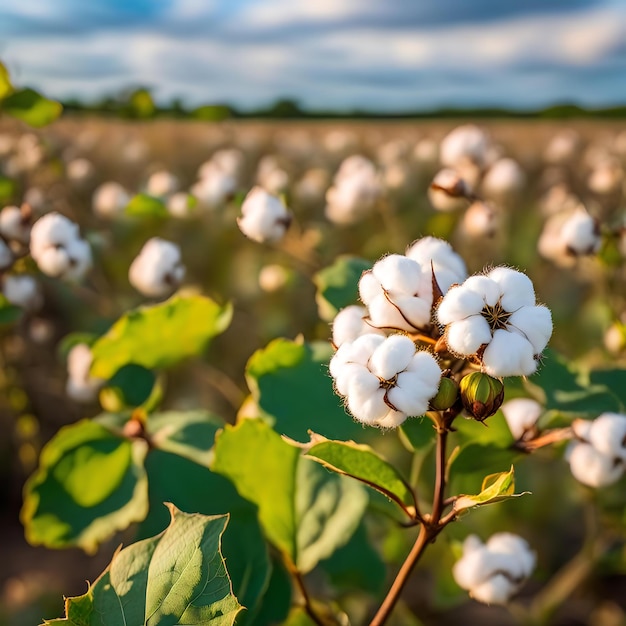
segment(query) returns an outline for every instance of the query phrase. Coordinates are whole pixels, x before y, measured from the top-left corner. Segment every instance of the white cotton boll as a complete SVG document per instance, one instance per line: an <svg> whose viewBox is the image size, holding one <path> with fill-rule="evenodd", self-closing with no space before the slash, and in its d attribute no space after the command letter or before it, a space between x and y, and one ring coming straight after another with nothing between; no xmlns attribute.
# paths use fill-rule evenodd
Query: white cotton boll
<svg viewBox="0 0 626 626"><path fill-rule="evenodd" d="M448 328L446 334L446 342L451 351L457 354L464 355L471 355L476 353L481 345L490 343L492 337L491 330L486 320L482 316L474 315L466 319L459 320L451 324Z"/></svg>
<svg viewBox="0 0 626 626"><path fill-rule="evenodd" d="M193 213L193 209L195 202L194 197L185 192L176 192L167 199L166 206L168 212L172 217L181 218L189 217Z"/></svg>
<svg viewBox="0 0 626 626"><path fill-rule="evenodd" d="M438 384L430 384L425 378L422 372L414 371L406 371L399 374L396 385L388 391L388 397L392 404L400 411L404 413L408 416L415 417L423 415L429 409L429 400L436 395L438 388Z"/></svg>
<svg viewBox="0 0 626 626"><path fill-rule="evenodd" d="M506 560L506 568L511 573L514 578L527 577L531 574L536 564L536 555L530 548L528 542L520 536L507 532L500 532L491 536L485 545L492 552L500 555L514 557Z"/></svg>
<svg viewBox="0 0 626 626"><path fill-rule="evenodd" d="M380 282L384 289L391 290L404 293L408 295L414 295L421 278L422 272L421 268L419 264L403 255L395 254L390 254L375 263L372 269L372 273Z"/></svg>
<svg viewBox="0 0 626 626"><path fill-rule="evenodd" d="M433 179L428 189L428 197L431 204L436 210L443 212L451 212L459 210L467 206L468 202L467 197L470 193L470 188L466 181L455 171L451 169L443 169L438 172Z"/></svg>
<svg viewBox="0 0 626 626"><path fill-rule="evenodd" d="M579 419L575 419L572 423L571 427L576 437L584 441L589 442L591 429L593 422L588 420Z"/></svg>
<svg viewBox="0 0 626 626"><path fill-rule="evenodd" d="M438 307L436 312L437 318L440 324L445 325L461 320L470 316L479 314L485 306L485 302L482 295L476 291L464 289L462 285L456 287L452 287L445 295Z"/></svg>
<svg viewBox="0 0 626 626"><path fill-rule="evenodd" d="M502 307L507 311L512 312L523 306L531 306L535 305L535 294L532 282L528 276L516 270L506 267L501 266L493 269L486 275L492 280L497 283L502 293L501 302Z"/></svg>
<svg viewBox="0 0 626 626"><path fill-rule="evenodd" d="M201 206L210 209L214 209L219 207L226 203L235 194L236 188L236 181L234 177L218 170L212 174L205 176L199 180L191 187L190 192L198 201Z"/></svg>
<svg viewBox="0 0 626 626"><path fill-rule="evenodd" d="M596 450L591 444L576 441L571 442L566 453L566 457L570 465L570 469L575 479L588 486L597 488L607 486L616 482L622 477L625 465L621 462L616 463L614 459Z"/></svg>
<svg viewBox="0 0 626 626"><path fill-rule="evenodd" d="M359 295L360 299L366 304L382 294L382 287L380 282L377 277L373 274L371 270L367 270L361 276L358 285Z"/></svg>
<svg viewBox="0 0 626 626"><path fill-rule="evenodd" d="M393 301L399 312L408 325L414 329L423 327L429 324L431 316L431 305L432 295L423 294L425 297L404 296L404 295L393 296ZM407 328L404 330L411 330L411 328Z"/></svg>
<svg viewBox="0 0 626 626"><path fill-rule="evenodd" d="M277 195L284 192L288 189L290 181L288 173L285 170L277 168L268 173L264 178L261 185L270 193Z"/></svg>
<svg viewBox="0 0 626 626"><path fill-rule="evenodd" d="M507 322L507 326L519 330L524 337L531 343L535 354L540 354L545 348L552 334L553 327L551 315L550 311L544 306L523 306L512 314Z"/></svg>
<svg viewBox="0 0 626 626"><path fill-rule="evenodd" d="M143 295L156 298L168 296L179 286L185 275L185 268L182 262L180 248L175 244L157 237L153 237L145 243L137 257L133 261L129 269L129 283Z"/></svg>
<svg viewBox="0 0 626 626"><path fill-rule="evenodd" d="M465 212L461 224L461 230L464 235L471 238L492 237L497 233L501 225L501 214L483 201L474 201Z"/></svg>
<svg viewBox="0 0 626 626"><path fill-rule="evenodd" d="M578 152L580 144L580 136L574 129L565 129L552 137L544 152L544 158L546 162L554 164L564 164L574 159Z"/></svg>
<svg viewBox="0 0 626 626"><path fill-rule="evenodd" d="M369 424L373 424L390 410L384 400L384 390L380 388L379 381L370 373L359 373L359 375L353 377L348 388L347 399L348 408L351 414L359 421Z"/></svg>
<svg viewBox="0 0 626 626"><path fill-rule="evenodd" d="M68 243L66 249L68 257L68 266L62 277L71 281L80 281L92 267L92 255L90 246L87 241L81 239L77 239Z"/></svg>
<svg viewBox="0 0 626 626"><path fill-rule="evenodd" d="M521 439L525 434L533 429L543 411L543 407L535 400L528 398L515 398L502 404L501 409L503 413L510 431L515 439Z"/></svg>
<svg viewBox="0 0 626 626"><path fill-rule="evenodd" d="M626 415L615 413L603 413L593 421L589 434L589 442L601 453L613 459L619 459L626 462L626 446L624 442L626 438Z"/></svg>
<svg viewBox="0 0 626 626"><path fill-rule="evenodd" d="M92 208L95 213L102 217L112 217L123 212L130 200L130 196L126 189L120 184L114 181L110 181L100 185L94 192L92 200Z"/></svg>
<svg viewBox="0 0 626 626"><path fill-rule="evenodd" d="M166 170L161 170L153 173L149 178L146 184L146 193L151 196L160 198L175 193L179 187L179 182L177 176Z"/></svg>
<svg viewBox="0 0 626 626"><path fill-rule="evenodd" d="M587 255L596 253L599 249L601 245L601 236L598 223L583 207L579 207L563 224L561 230L560 237L567 252L576 255Z"/></svg>
<svg viewBox="0 0 626 626"><path fill-rule="evenodd" d="M526 181L525 175L521 167L514 159L508 158L500 158L491 165L484 177L482 183L482 189L488 195L497 197L514 195L520 192Z"/></svg>
<svg viewBox="0 0 626 626"><path fill-rule="evenodd" d="M67 270L69 266L69 258L65 248L60 248L48 247L39 253L35 260L40 271L45 274L52 277L61 277Z"/></svg>
<svg viewBox="0 0 626 626"><path fill-rule="evenodd" d="M395 334L389 337L375 350L369 360L369 368L375 375L384 380L390 380L397 374L405 369L409 364L416 351L415 344L407 336Z"/></svg>
<svg viewBox="0 0 626 626"><path fill-rule="evenodd" d="M269 243L279 241L284 235L291 222L291 214L278 197L272 195L258 186L252 189L245 198L241 208L242 216L237 219L238 226L244 235L251 239L260 243Z"/></svg>
<svg viewBox="0 0 626 626"><path fill-rule="evenodd" d="M472 275L461 286L464 291L473 292L481 296L484 305L493 306L501 299L502 293L502 288L498 283L489 276L479 275Z"/></svg>
<svg viewBox="0 0 626 626"><path fill-rule="evenodd" d="M434 389L434 391L428 400L436 394L439 388L442 373L438 363L433 355L423 350L418 350L407 368L407 372L416 372L420 374L421 381L427 391Z"/></svg>
<svg viewBox="0 0 626 626"><path fill-rule="evenodd" d="M499 328L494 333L491 341L484 351L482 360L486 374L496 377L517 376L524 376L533 374L537 368L537 363L534 358L533 348L529 341L520 335Z"/></svg>
<svg viewBox="0 0 626 626"><path fill-rule="evenodd" d="M441 142L440 147L440 160L445 166L453 167L463 160L470 160L480 166L484 164L489 146L489 140L485 132L477 126L470 124L466 124L455 128L446 135Z"/></svg>
<svg viewBox="0 0 626 626"><path fill-rule="evenodd" d="M77 184L81 184L86 182L94 176L94 166L90 161L84 158L78 158L68 162L66 169L66 173L69 180Z"/></svg>
<svg viewBox="0 0 626 626"><path fill-rule="evenodd" d="M92 402L97 396L98 392L104 381L100 379L91 377L89 372L93 358L90 348L87 344L80 343L72 347L68 354L67 361L68 381L67 379L66 391L69 397L78 402Z"/></svg>
<svg viewBox="0 0 626 626"><path fill-rule="evenodd" d="M12 304L30 311L40 308L42 302L42 298L38 283L32 276L26 274L14 275L8 274L3 277L2 282L2 292L8 301Z"/></svg>
<svg viewBox="0 0 626 626"><path fill-rule="evenodd" d="M63 246L72 241L79 238L79 226L64 216L56 212L52 212L43 216L32 226L30 244L31 253L36 260L38 253L51 246L55 247L59 246Z"/></svg>
<svg viewBox="0 0 626 626"><path fill-rule="evenodd" d="M470 594L472 598L479 602L490 605L505 605L517 589L517 586L505 576L501 574L496 574L482 584L475 587L471 590Z"/></svg>
<svg viewBox="0 0 626 626"><path fill-rule="evenodd" d="M336 391L341 395L348 395L351 382L354 378L361 374L369 374L369 370L363 365L352 362L345 362L335 361L335 363L330 362L333 367L329 368L334 379Z"/></svg>
<svg viewBox="0 0 626 626"><path fill-rule="evenodd" d="M369 333L383 334L381 332L369 325L365 319L368 315L367 308L356 305L351 305L341 310L335 317L332 324L332 341L334 345L338 347L347 342L353 342L360 336Z"/></svg>
<svg viewBox="0 0 626 626"><path fill-rule="evenodd" d="M624 181L624 171L618 159L607 158L602 162L596 165L590 175L587 182L589 189L595 193L602 195L619 192Z"/></svg>
<svg viewBox="0 0 626 626"><path fill-rule="evenodd" d="M221 170L238 179L245 164L245 155L239 148L224 148L219 150L218 150L212 155L211 160L214 163L218 165ZM203 176L202 169L201 169L198 175Z"/></svg>
<svg viewBox="0 0 626 626"><path fill-rule="evenodd" d="M22 244L29 244L31 226L29 217L25 215L19 207L15 206L5 206L0 213L0 234L6 239L10 241L16 241Z"/></svg>
<svg viewBox="0 0 626 626"><path fill-rule="evenodd" d="M431 261L436 271L444 268L455 274L458 282L462 282L467 277L467 269L464 261L460 255L454 251L452 247L447 241L431 236L426 236L412 243L409 247L406 252L407 257L417 262L423 267L430 268Z"/></svg>
<svg viewBox="0 0 626 626"><path fill-rule="evenodd" d="M401 425L405 422L408 416L404 412L396 411L389 409L387 413L383 416L377 419L375 423L376 426L384 430L396 428Z"/></svg>

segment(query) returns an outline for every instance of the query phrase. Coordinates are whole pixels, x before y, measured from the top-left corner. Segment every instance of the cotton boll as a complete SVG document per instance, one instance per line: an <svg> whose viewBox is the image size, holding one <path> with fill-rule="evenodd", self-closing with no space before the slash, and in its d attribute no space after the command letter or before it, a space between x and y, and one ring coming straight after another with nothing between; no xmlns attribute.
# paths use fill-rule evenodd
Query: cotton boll
<svg viewBox="0 0 626 626"><path fill-rule="evenodd" d="M594 420L591 427L589 435L589 442L601 453L611 458L620 460L626 463L626 446L624 442L626 438L626 415L615 413L603 413Z"/></svg>
<svg viewBox="0 0 626 626"><path fill-rule="evenodd" d="M543 407L535 400L528 398L515 398L502 404L501 409L505 417L508 427L515 439L522 439L526 433L532 432L539 418L543 411Z"/></svg>
<svg viewBox="0 0 626 626"><path fill-rule="evenodd" d="M566 453L566 457L570 465L570 469L574 478L583 484L595 488L604 487L615 483L622 477L624 469L624 463L615 463L614 459L600 452L589 443L576 441L571 443Z"/></svg>
<svg viewBox="0 0 626 626"><path fill-rule="evenodd" d="M430 268L432 264L436 274L443 269L448 270L455 275L455 282L462 282L467 276L467 269L464 261L461 256L456 253L447 241L433 237L427 236L413 242L406 251L406 256L411 259L419 263L423 267ZM440 282L440 287L444 289L443 285Z"/></svg>
<svg viewBox="0 0 626 626"><path fill-rule="evenodd" d="M280 240L285 234L291 222L291 214L278 197L272 195L260 187L255 187L248 193L241 207L242 216L238 218L237 222L242 233L252 240L262 243L271 243Z"/></svg>
<svg viewBox="0 0 626 626"><path fill-rule="evenodd" d="M458 126L447 134L441 142L440 147L440 158L443 165L450 167L454 167L461 161L466 160L470 160L479 166L483 166L485 162L490 142L488 136L483 130L476 126L471 124Z"/></svg>
<svg viewBox="0 0 626 626"><path fill-rule="evenodd" d="M482 188L484 193L490 197L501 198L511 197L519 193L525 184L526 180L525 174L519 164L514 160L510 158L501 158L494 162L487 171L482 181Z"/></svg>
<svg viewBox="0 0 626 626"><path fill-rule="evenodd" d="M335 317L332 324L332 341L334 345L338 347L347 342L351 342L355 340L360 336L369 333L377 333L383 335L382 331L379 331L368 324L366 320L368 313L366 308L358 305L351 305L341 310Z"/></svg>
<svg viewBox="0 0 626 626"><path fill-rule="evenodd" d="M483 366L486 373L495 377L518 376L527 376L533 374L537 368L537 363L535 359L532 345L523 336L501 329L494 331L492 340L486 347L482 357Z"/></svg>
<svg viewBox="0 0 626 626"><path fill-rule="evenodd" d="M129 281L134 288L147 297L159 298L168 296L180 285L185 275L185 268L182 262L180 249L177 244L155 237L146 242L138 255L133 261L129 269Z"/></svg>
<svg viewBox="0 0 626 626"><path fill-rule="evenodd" d="M21 208L14 206L6 206L0 212L0 234L8 241L14 241L24 245L28 244L30 239L31 221L31 213L29 205L25 205Z"/></svg>
<svg viewBox="0 0 626 626"><path fill-rule="evenodd" d="M392 335L374 351L369 360L369 369L379 378L386 380L390 379L400 372L406 369L415 353L415 345L409 338L403 335Z"/></svg>
<svg viewBox="0 0 626 626"><path fill-rule="evenodd" d="M551 315L550 311L544 306L522 306L509 317L508 326L513 329L517 329L531 344L536 355L540 354L545 348L552 334L553 327Z"/></svg>
<svg viewBox="0 0 626 626"><path fill-rule="evenodd" d="M0 239L0 271L4 271L10 268L13 264L15 260L14 254L4 240Z"/></svg>
<svg viewBox="0 0 626 626"><path fill-rule="evenodd" d="M544 158L546 162L553 164L565 164L573 160L578 154L580 148L581 140L580 136L577 131L570 129L566 129L553 136L544 151Z"/></svg>
<svg viewBox="0 0 626 626"><path fill-rule="evenodd" d="M428 197L431 204L436 210L444 212L451 212L459 210L467 206L468 202L467 198L472 194L469 186L463 178L455 171L451 169L443 169L436 174L428 189Z"/></svg>
<svg viewBox="0 0 626 626"><path fill-rule="evenodd" d="M579 207L565 222L562 226L561 231L561 235L562 244L567 252L579 256L593 254L599 250L601 243L601 237L598 223L583 207Z"/></svg>
<svg viewBox="0 0 626 626"><path fill-rule="evenodd" d="M483 309L485 305L484 297L481 293L468 289L462 289L458 286L450 289L438 306L436 314L440 324L445 325L479 314Z"/></svg>
<svg viewBox="0 0 626 626"><path fill-rule="evenodd" d="M501 303L505 310L512 312L523 306L531 306L535 305L535 294L532 282L528 276L516 270L506 267L498 267L486 274L490 279L497 283L502 294Z"/></svg>
<svg viewBox="0 0 626 626"><path fill-rule="evenodd" d="M178 177L166 170L159 170L150 176L146 184L146 193L151 196L159 198L168 196L178 191L179 185Z"/></svg>
<svg viewBox="0 0 626 626"><path fill-rule="evenodd" d="M482 345L487 344L492 340L491 328L482 316L474 315L467 319L460 320L451 325L446 334L446 343L451 351L463 355L467 355L476 353Z"/></svg>
<svg viewBox="0 0 626 626"><path fill-rule="evenodd" d="M2 292L8 301L12 304L27 310L33 311L41 307L42 303L42 296L37 282L32 276L25 274L16 275L6 274L2 279Z"/></svg>
<svg viewBox="0 0 626 626"><path fill-rule="evenodd" d="M66 169L66 175L71 182L77 184L83 184L89 181L93 177L95 172L93 164L88 159L82 158L78 158L68 162Z"/></svg>
<svg viewBox="0 0 626 626"><path fill-rule="evenodd" d="M68 354L67 362L68 378L66 386L66 391L69 397L77 402L86 403L92 402L97 396L98 392L104 381L90 376L89 373L93 358L90 348L87 344L79 343L72 348Z"/></svg>
<svg viewBox="0 0 626 626"><path fill-rule="evenodd" d="M92 206L94 213L102 217L112 217L123 212L130 200L130 196L126 189L120 184L114 181L109 181L101 185L95 190L92 200Z"/></svg>
<svg viewBox="0 0 626 626"><path fill-rule="evenodd" d="M501 226L501 216L499 212L491 206L481 201L475 201L468 207L463 216L461 224L462 234L471 239L478 238L489 238L494 236L499 230Z"/></svg>

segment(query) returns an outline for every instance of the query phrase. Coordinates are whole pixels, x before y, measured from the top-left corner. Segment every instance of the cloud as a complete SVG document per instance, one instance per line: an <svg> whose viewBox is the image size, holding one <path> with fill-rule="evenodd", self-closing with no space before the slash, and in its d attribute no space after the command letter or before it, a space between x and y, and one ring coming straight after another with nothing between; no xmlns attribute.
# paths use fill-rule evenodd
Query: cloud
<svg viewBox="0 0 626 626"><path fill-rule="evenodd" d="M40 87L52 95L94 97L135 84L151 86L162 101L179 95L192 104L227 100L244 107L254 107L280 97L295 97L307 106L326 108L377 108L392 110L445 105L483 105L538 106L563 99L596 104L626 102L623 79L626 68L626 11L622 5L583 0L528 0L524 3L489 0L442 0L438 3L407 0L320 0L313 2L278 0L251 3L247 0L170 0L166 2L115 0L106 4L58 0L53 11L45 0L27 0L10 8L13 21L22 25L14 31L0 12L0 34L5 46L0 53L19 74L20 82ZM45 5L47 12L34 13L33 2Z"/></svg>

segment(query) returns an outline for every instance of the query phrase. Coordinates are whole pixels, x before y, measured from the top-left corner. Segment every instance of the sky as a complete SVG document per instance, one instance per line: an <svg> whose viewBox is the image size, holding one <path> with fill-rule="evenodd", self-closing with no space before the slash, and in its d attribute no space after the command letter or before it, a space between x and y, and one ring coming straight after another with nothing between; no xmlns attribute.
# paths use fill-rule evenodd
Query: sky
<svg viewBox="0 0 626 626"><path fill-rule="evenodd" d="M519 109L536 108L564 102L596 107L626 104L626 0L0 0L0 56L17 84L37 88L52 97L94 100L136 86L150 87L159 103L179 98L188 106L225 101L245 110L265 106L279 98L295 98L304 108L346 110L357 108L387 112L458 107L497 106Z"/></svg>

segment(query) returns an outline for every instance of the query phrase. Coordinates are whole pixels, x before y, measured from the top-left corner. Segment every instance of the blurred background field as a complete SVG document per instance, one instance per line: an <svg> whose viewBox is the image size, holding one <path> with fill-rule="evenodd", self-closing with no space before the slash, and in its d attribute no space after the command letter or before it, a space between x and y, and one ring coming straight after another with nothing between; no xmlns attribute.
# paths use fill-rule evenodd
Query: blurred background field
<svg viewBox="0 0 626 626"><path fill-rule="evenodd" d="M248 392L243 373L248 358L275 337L330 339L329 312L316 296L315 273L332 264L339 255L356 255L371 264L385 253L400 252L420 236L433 235L447 239L465 259L471 274L490 264L509 264L530 274L540 300L552 309L555 328L551 346L566 356L590 364L625 364L625 350L606 342L607 331L625 312L626 280L620 229L624 223L624 168L626 164L626 125L620 120L544 120L480 119L477 124L487 141L490 156L482 165L467 163L466 176L474 176L473 186L497 218L490 227L474 230L467 223L467 203L455 211L438 211L428 199L428 187L441 166L439 146L453 128L475 124L469 119L388 120L229 120L213 123L164 119L137 121L72 114L39 131L8 120L0 121L0 201L6 204L28 202L37 215L54 209L77 221L95 253L94 269L82 286L66 286L40 275L44 306L2 326L1 343L2 372L0 465L2 492L0 594L0 623L22 626L61 612L60 596L80 594L108 562L115 547L133 534L116 537L90 558L75 550L55 551L27 546L18 519L23 481L34 469L42 445L63 425L99 411L96 404L81 406L67 397L62 339L70 332L103 333L122 312L145 301L128 283L128 267L147 238L157 235L179 243L187 270L184 286L235 304L233 325L211 345L207 355L177 367L168 380L165 403L170 408L206 407L232 422ZM547 459L536 467L520 466L521 483L535 493L534 499L477 514L471 525L499 528L507 521L527 531L545 552L545 571L568 558L582 538L578 513L579 497L560 494L561 512L554 518L541 513L553 496L548 485L571 480L561 465ZM185 193L201 179L198 168L225 150L237 156L236 188L213 205L201 201L181 216L167 203L173 189L160 194L159 207L142 215L104 215L93 210L94 191L108 180L121 184L131 196L148 190L154 173L168 172ZM617 232L610 247L561 267L538 253L538 240L549 216L569 207L573 196L605 227ZM333 223L326 214L327 192L343 160L359 154L372 162L380 189L373 209L351 224ZM245 238L235 224L244 193L258 183L281 195L294 214L294 222L284 242L262 246ZM623 623L624 581L617 566L564 609L559 624L595 624L605 626ZM414 602L425 623L459 623L460 616L446 604L444 591L436 608L425 608L422 585L431 585L427 562L416 577ZM486 184L490 167L501 157L514 159L523 175L523 183L502 193ZM473 605L474 618L484 623L507 624L505 613ZM608 163L616 174L605 186L591 182L594 172ZM387 540L388 554L402 554L402 540L394 549L392 537ZM566 540L551 547L548 537L555 532Z"/></svg>

